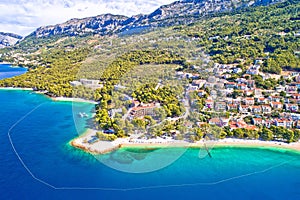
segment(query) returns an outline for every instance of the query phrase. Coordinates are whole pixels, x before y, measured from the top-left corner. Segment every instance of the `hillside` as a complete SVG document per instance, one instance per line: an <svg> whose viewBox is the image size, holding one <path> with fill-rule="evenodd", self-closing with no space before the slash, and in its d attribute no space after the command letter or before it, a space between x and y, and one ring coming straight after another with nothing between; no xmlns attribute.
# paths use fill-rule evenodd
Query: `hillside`
<svg viewBox="0 0 300 200"><path fill-rule="evenodd" d="M258 58L265 60L261 70L267 72L280 73L283 68L299 69L300 62L297 53L300 49L299 24L295 19L299 15L298 11L300 6L299 1L291 0L284 3L277 4L267 7L256 7L231 13L226 13L201 19L194 24L162 28L150 32L131 35L109 36L64 37L54 42L44 37L45 44L40 46L41 49L31 54L14 54L6 53L7 60L16 57L15 62L22 64L21 60L26 60L32 67L41 66L34 70L30 70L27 74L0 82L4 86L36 87L41 90L46 89L54 95L66 95L63 91L70 86L69 81L81 78L88 78L101 79L103 71L110 67L112 63L120 57L126 60L127 53L137 51L169 51L173 56L177 55L181 56L181 63L186 63L185 67L195 65L204 68L212 66L216 63L226 64L235 63L245 69ZM45 76L54 82L44 80ZM72 67L72 73L66 71ZM64 74L63 79L57 78ZM72 95L68 92L68 96Z"/></svg>

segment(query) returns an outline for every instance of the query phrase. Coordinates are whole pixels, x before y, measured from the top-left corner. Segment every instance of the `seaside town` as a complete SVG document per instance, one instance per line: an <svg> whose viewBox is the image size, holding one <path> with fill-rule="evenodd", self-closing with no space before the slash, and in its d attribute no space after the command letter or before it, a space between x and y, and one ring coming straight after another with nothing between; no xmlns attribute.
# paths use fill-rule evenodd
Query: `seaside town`
<svg viewBox="0 0 300 200"><path fill-rule="evenodd" d="M263 127L269 129L273 127L295 130L300 129L300 114L299 110L300 96L299 92L300 88L300 73L295 71L283 71L280 75L270 74L262 72L261 67L263 60L256 60L253 65L243 69L240 64L216 64L211 68L205 69L205 73L209 75L204 79L200 68L196 66L192 66L194 73L182 71L177 71L175 77L177 80L188 80L183 97L179 98L184 108L184 112L174 116L162 119L157 117L157 112L162 106L159 102L155 101L146 103L141 102L127 94L125 100L131 102L127 109L117 108L113 108L108 111L110 118L114 119L116 115L121 116L123 121L127 120L133 123L143 123L147 129L135 129L134 134L130 134L128 138L116 137L116 131L112 128L100 132L94 130L74 140L73 145L91 152L101 153L126 145L143 143L158 144L162 143L166 144L182 142L190 144L197 141L203 141L206 134L202 127L216 127L233 132L236 130L251 131L260 131ZM202 131L197 139L189 137L185 137L178 139L181 131L177 130L162 131L162 134L151 137L147 136L147 131L153 130L150 128L162 125L166 122L173 124L183 119L184 126L190 130L195 130L195 124ZM272 136L267 140L272 140L282 142L295 142L296 134L294 140L286 138L276 138ZM196 122L190 119L190 113L197 113L202 116L201 120ZM115 91L126 88L120 85L115 85ZM154 89L163 88L163 84L159 83ZM260 136L257 134L249 139L259 139ZM234 135L232 138L245 138ZM216 139L223 139L227 136L215 138ZM103 141L114 141L109 144ZM79 81L85 83L86 79Z"/></svg>
<svg viewBox="0 0 300 200"><path fill-rule="evenodd" d="M176 76L185 77L190 77L194 79L189 86L189 91L196 91L200 97L204 97L205 101L203 110L211 110L230 113L227 118L212 118L207 121L211 125L216 125L220 127L228 127L232 130L239 128L254 130L258 130L258 128L263 126L269 128L273 126L288 128L300 128L300 117L298 104L300 103L300 76L299 72L293 71L284 71L279 75L264 73L260 70L263 60L256 60L254 64L244 71L236 65L219 64L215 64L213 68L208 70L213 72L214 76L209 77L208 80L198 79L199 74L193 74L178 72ZM224 95L225 92L224 98L215 100L204 88L212 88L217 86ZM268 88L263 84L268 84L268 82L272 84Z"/></svg>

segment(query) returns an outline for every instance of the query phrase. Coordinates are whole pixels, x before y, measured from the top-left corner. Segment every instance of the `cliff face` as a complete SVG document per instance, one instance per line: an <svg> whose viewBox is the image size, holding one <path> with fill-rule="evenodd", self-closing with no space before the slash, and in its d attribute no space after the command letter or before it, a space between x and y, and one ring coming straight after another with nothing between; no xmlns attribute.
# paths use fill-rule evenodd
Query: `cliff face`
<svg viewBox="0 0 300 200"><path fill-rule="evenodd" d="M15 44L21 39L22 39L22 36L17 35L12 33L6 33L0 32L0 48L2 48L14 45Z"/></svg>
<svg viewBox="0 0 300 200"><path fill-rule="evenodd" d="M73 36L77 35L96 34L106 35L134 29L147 27L168 26L190 23L198 17L204 16L208 14L220 12L230 11L241 8L252 6L267 5L284 1L285 0L183 0L181 1L177 1L171 4L162 6L149 15L138 15L129 17L118 15L107 14L80 19L72 19L64 23L50 26L40 27L30 35L38 38L59 35Z"/></svg>

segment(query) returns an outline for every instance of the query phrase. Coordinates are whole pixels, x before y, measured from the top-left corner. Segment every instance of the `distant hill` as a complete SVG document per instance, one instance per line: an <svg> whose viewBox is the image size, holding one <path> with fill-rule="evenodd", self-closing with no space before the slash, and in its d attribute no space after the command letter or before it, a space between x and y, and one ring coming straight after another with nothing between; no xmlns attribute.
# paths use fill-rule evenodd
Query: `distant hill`
<svg viewBox="0 0 300 200"><path fill-rule="evenodd" d="M127 31L131 31L135 29L141 29L150 27L169 26L181 24L188 24L193 22L198 18L210 14L221 12L231 11L247 7L254 6L267 5L284 1L285 0L183 0L162 6L149 15L137 15L130 17L119 15L106 14L97 16L80 19L72 19L64 23L50 26L41 27L28 36L37 38L53 36L70 36L94 34L107 35Z"/></svg>
<svg viewBox="0 0 300 200"><path fill-rule="evenodd" d="M14 45L15 44L21 39L22 39L22 36L16 34L10 33L8 33L0 32L0 48L2 48Z"/></svg>

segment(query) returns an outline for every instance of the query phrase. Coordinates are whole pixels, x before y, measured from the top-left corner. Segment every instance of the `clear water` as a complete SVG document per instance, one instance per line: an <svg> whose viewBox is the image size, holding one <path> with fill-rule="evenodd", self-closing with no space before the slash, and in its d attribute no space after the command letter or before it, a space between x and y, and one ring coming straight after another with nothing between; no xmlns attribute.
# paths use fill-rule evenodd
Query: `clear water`
<svg viewBox="0 0 300 200"><path fill-rule="evenodd" d="M9 78L23 74L27 72L27 69L26 68L18 67L13 66L9 64L0 64L0 80L5 78Z"/></svg>
<svg viewBox="0 0 300 200"><path fill-rule="evenodd" d="M300 155L294 151L254 148L215 148L211 151L213 158L206 157L202 159L199 158L199 149L189 149L175 162L166 167L154 172L138 174L126 173L115 170L101 163L93 156L71 147L68 142L77 136L77 132L84 132L86 124L86 119L79 118L76 113L80 110L87 112L93 108L91 104L55 102L45 96L36 94L29 91L16 91L0 90L0 199L110 199L300 199ZM126 158L133 152L145 152L139 160L147 159L149 165L161 162L164 154L170 154L182 151L180 148L142 150L136 149L121 149L116 152L101 156L102 159L120 160ZM22 120L9 132L10 128L23 116ZM122 165L131 165L138 160L132 160ZM24 163L21 163L14 151L13 146ZM155 156L149 156L148 152L160 152ZM27 113L36 108L33 112L24 118Z"/></svg>

